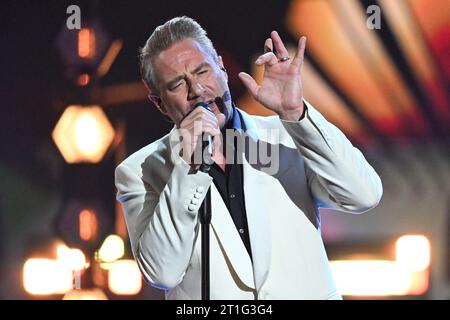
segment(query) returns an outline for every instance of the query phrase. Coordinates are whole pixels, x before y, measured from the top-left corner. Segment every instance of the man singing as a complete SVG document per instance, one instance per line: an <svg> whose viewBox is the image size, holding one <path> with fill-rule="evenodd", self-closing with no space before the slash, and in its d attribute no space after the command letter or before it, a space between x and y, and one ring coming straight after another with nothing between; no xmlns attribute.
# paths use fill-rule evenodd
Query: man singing
<svg viewBox="0 0 450 320"><path fill-rule="evenodd" d="M354 148L342 132L327 120L304 99L301 72L307 38L301 37L294 57L290 57L277 32L273 31L264 44L265 53L256 59L256 64L264 69L264 79L260 85L248 74L241 72L239 76L245 86L257 101L278 115L269 117L251 116L234 105L228 85L228 76L222 60L202 27L190 17L177 17L156 28L141 51L141 71L143 80L149 90L149 97L159 110L176 124L174 129L168 134L138 151L121 163L116 170L117 197L123 206L133 252L144 276L152 285L165 290L167 299L201 299L201 253L198 211L208 189L211 193L212 210L210 256L211 272L210 299L342 299L336 289L320 233L319 206L352 213L363 213L376 206L382 197L382 185L379 177L358 149ZM212 138L211 170L207 173L198 170L203 158L194 156L206 134Z"/></svg>

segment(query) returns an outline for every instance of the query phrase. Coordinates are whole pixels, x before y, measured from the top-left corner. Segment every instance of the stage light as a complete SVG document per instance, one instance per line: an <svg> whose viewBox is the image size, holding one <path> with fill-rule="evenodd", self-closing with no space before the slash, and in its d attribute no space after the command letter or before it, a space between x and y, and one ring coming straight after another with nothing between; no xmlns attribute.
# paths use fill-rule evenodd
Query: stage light
<svg viewBox="0 0 450 320"><path fill-rule="evenodd" d="M78 33L78 55L82 58L88 59L94 57L96 52L95 53L96 43L96 39L94 31L90 28L82 28Z"/></svg>
<svg viewBox="0 0 450 320"><path fill-rule="evenodd" d="M64 295L63 300L108 300L108 298L105 293L101 289L97 288L96 288L91 289L71 290Z"/></svg>
<svg viewBox="0 0 450 320"><path fill-rule="evenodd" d="M97 229L98 231L98 225L95 211L91 209L84 209L80 212L79 217L79 234L81 239L85 241L89 241L94 239L96 238L98 234Z"/></svg>
<svg viewBox="0 0 450 320"><path fill-rule="evenodd" d="M88 74L84 73L80 75L77 80L77 84L81 86L85 86L89 84L90 80L90 76Z"/></svg>
<svg viewBox="0 0 450 320"><path fill-rule="evenodd" d="M410 270L416 272L422 271L428 268L430 264L430 245L429 241L425 236L421 235L405 235L396 240L396 259L397 263Z"/></svg>
<svg viewBox="0 0 450 320"><path fill-rule="evenodd" d="M394 63L389 57L376 33L366 27L366 16L362 6L356 1L341 0L337 1L318 0L312 1L295 0L291 2L290 8L287 14L287 27L298 38L303 35L308 36L307 51L314 59L340 91L357 107L359 112L371 122L381 133L396 136L405 134L400 118L404 117L413 129L421 132L425 130L426 124L420 116L419 110L409 88L402 79ZM342 66L352 66L343 72Z"/></svg>
<svg viewBox="0 0 450 320"><path fill-rule="evenodd" d="M342 260L340 261L332 261L331 265L335 280L339 291L342 295L357 296L376 296L403 295L407 293L411 282L411 274L397 265L395 261L379 260Z"/></svg>
<svg viewBox="0 0 450 320"><path fill-rule="evenodd" d="M134 260L120 260L112 263L111 267L108 272L108 286L111 292L118 295L135 295L139 293L142 287L142 277L139 268L137 264Z"/></svg>
<svg viewBox="0 0 450 320"><path fill-rule="evenodd" d="M125 252L124 245L122 238L116 235L109 235L104 241L101 247L98 252L98 259L103 262L113 262L123 257Z"/></svg>
<svg viewBox="0 0 450 320"><path fill-rule="evenodd" d="M375 296L393 296L422 295L429 289L430 243L424 235L405 235L398 238L395 243L395 251L396 255L395 260L387 260L377 259L377 257L368 255L362 256L359 260L358 255L352 255L347 258L334 261L330 261L332 272L334 276L338 290L342 295L353 296L362 296L366 297Z"/></svg>
<svg viewBox="0 0 450 320"><path fill-rule="evenodd" d="M31 294L36 295L41 295L62 294L72 289L73 283L73 279L72 270L65 267L55 260L32 258L26 261L23 268L23 284L26 291Z"/></svg>
<svg viewBox="0 0 450 320"><path fill-rule="evenodd" d="M60 264L64 267L73 271L81 270L85 269L86 265L86 259L84 254L81 250L77 249L71 249L64 245L59 245L57 248L57 259Z"/></svg>
<svg viewBox="0 0 450 320"><path fill-rule="evenodd" d="M108 148L113 140L115 132L108 119L102 110L99 106L77 106L73 105L68 107L64 112L57 124L52 134L53 139L64 158L69 163L87 162L94 163L101 161Z"/></svg>

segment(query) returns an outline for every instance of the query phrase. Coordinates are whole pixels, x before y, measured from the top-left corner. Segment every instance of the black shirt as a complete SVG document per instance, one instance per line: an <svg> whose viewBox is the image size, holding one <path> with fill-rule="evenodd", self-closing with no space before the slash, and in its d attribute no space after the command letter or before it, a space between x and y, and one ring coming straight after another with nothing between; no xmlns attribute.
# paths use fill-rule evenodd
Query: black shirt
<svg viewBox="0 0 450 320"><path fill-rule="evenodd" d="M229 211L239 234L249 254L250 258L252 258L251 250L245 205L245 201L243 187L243 167L242 163L237 163L236 138L230 137L233 141L227 141L227 131L232 130L246 130L243 126L243 122L239 113L233 105L233 111L232 116L222 130L223 139L223 143L233 143L233 160L231 164L229 160L226 161L225 172L215 163L211 166L209 173L211 177ZM228 156L224 154L226 158Z"/></svg>

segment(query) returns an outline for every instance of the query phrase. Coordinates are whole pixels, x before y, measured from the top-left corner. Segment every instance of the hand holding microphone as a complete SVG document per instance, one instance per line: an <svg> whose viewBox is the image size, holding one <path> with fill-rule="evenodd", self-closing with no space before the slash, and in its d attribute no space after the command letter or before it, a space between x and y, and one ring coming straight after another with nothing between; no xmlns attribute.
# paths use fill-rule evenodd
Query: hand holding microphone
<svg viewBox="0 0 450 320"><path fill-rule="evenodd" d="M209 132L205 132L202 136L202 163L200 166L199 170L203 172L209 172L210 168L210 167L213 163L212 156L213 158L213 139L210 133ZM211 108L208 103L202 102L200 102L196 104L194 108L204 108L209 111L212 112Z"/></svg>
<svg viewBox="0 0 450 320"><path fill-rule="evenodd" d="M191 112L181 121L180 128L182 139L181 143L182 153L181 155L186 162L189 163L194 170L198 170L202 164L204 164L203 169L208 170L208 166L212 165L213 161L211 158L213 155L213 149L220 146L220 134L221 136L219 119L224 119L224 114L215 115L211 110L210 106L205 102L198 102Z"/></svg>

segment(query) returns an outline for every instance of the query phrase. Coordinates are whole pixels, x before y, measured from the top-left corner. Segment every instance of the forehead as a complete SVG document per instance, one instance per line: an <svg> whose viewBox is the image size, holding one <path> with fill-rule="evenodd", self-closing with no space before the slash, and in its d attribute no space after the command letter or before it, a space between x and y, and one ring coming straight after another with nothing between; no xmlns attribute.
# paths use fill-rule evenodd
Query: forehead
<svg viewBox="0 0 450 320"><path fill-rule="evenodd" d="M155 67L158 72L158 74L164 78L169 77L184 71L197 65L204 62L213 63L213 59L203 47L196 41L192 39L186 39L175 43L167 49L158 54L155 60Z"/></svg>

